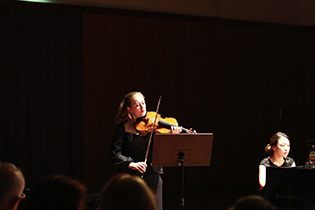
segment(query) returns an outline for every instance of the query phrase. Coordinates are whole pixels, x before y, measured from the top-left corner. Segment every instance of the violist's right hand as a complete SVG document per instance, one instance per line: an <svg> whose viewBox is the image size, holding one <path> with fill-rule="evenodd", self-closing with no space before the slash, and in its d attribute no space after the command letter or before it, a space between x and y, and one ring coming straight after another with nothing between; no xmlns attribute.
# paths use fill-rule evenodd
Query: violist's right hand
<svg viewBox="0 0 315 210"><path fill-rule="evenodd" d="M128 167L134 170L136 170L140 172L141 173L145 173L147 166L148 165L144 162L131 162Z"/></svg>

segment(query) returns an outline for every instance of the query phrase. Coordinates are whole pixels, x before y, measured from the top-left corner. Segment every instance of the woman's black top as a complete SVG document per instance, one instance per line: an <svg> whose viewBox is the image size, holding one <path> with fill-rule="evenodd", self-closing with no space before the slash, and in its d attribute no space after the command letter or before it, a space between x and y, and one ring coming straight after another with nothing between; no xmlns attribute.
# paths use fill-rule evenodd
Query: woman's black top
<svg viewBox="0 0 315 210"><path fill-rule="evenodd" d="M114 164L116 164L121 172L126 172L132 174L141 174L141 173L132 169L128 168L128 165L132 162L144 162L150 136L150 133L145 135L137 134L130 133L125 131L124 123L120 123L117 128L114 135L111 150L111 159ZM149 152L147 162L147 167L146 174L163 174L163 167L151 166L152 160L152 155L153 137L152 139Z"/></svg>
<svg viewBox="0 0 315 210"><path fill-rule="evenodd" d="M261 161L259 165L263 165L267 167L279 167L273 163L270 159L271 158L267 157L265 158ZM284 162L282 166L280 167L283 168L291 168L294 162L294 160L290 157L284 157Z"/></svg>

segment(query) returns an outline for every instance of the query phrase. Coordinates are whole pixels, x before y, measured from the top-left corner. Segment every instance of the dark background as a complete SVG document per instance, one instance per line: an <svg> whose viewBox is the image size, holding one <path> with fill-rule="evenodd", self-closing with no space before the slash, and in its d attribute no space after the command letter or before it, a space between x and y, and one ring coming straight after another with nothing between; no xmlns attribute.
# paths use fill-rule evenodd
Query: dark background
<svg viewBox="0 0 315 210"><path fill-rule="evenodd" d="M294 26L191 16L100 8L15 2L0 4L0 80L1 84L0 123L0 160L12 162L23 170L29 188L44 175L60 173L67 174L85 183L89 190L98 192L116 170L109 160L109 150L112 136L116 126L115 119L119 104L125 94L133 90L142 91L146 98L148 110L155 110L158 99L162 95L160 110L162 117L175 117L182 126L195 129L200 133L214 133L214 138L211 167L185 167L185 187L187 194L202 197L203 192L225 195L215 200L204 199L207 204L199 207L206 208L213 203L220 203L222 208L228 206L238 197L255 191L258 187L258 163L265 157L264 148L274 132L283 131L291 137L291 155L299 166L304 164L308 155L307 139L315 139L314 81L315 31L313 26ZM167 195L175 195L181 188L181 170L176 167L167 167L163 176L166 210L168 204Z"/></svg>

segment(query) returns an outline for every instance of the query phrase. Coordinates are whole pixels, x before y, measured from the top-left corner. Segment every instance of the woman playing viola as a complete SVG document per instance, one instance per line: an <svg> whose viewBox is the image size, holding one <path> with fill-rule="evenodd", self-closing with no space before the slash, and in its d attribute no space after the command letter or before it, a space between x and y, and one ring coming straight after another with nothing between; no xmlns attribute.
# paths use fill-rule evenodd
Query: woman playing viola
<svg viewBox="0 0 315 210"><path fill-rule="evenodd" d="M152 144L151 142L147 162L144 162L148 144L150 137L150 133L146 134L141 134L136 130L137 119L145 116L147 112L146 107L145 98L141 92L129 92L124 98L120 104L117 116L117 120L118 126L114 134L111 152L111 159L118 167L121 172L125 172L130 174L139 175L144 174L143 179L155 194L156 198L157 209L162 210L162 180L160 175L163 173L163 167L151 166L152 156ZM177 126L171 126L171 133L179 133L183 130Z"/></svg>

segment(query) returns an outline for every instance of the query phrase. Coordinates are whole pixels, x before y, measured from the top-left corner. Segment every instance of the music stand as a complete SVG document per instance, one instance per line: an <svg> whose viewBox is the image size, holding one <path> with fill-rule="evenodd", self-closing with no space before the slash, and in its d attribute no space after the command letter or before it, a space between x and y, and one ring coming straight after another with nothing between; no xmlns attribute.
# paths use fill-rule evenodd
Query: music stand
<svg viewBox="0 0 315 210"><path fill-rule="evenodd" d="M152 162L152 166L180 166L182 174L182 191L181 204L183 210L184 208L184 166L210 166L212 150L213 140L213 133L189 134L161 134L157 133L154 137L153 145Z"/></svg>

